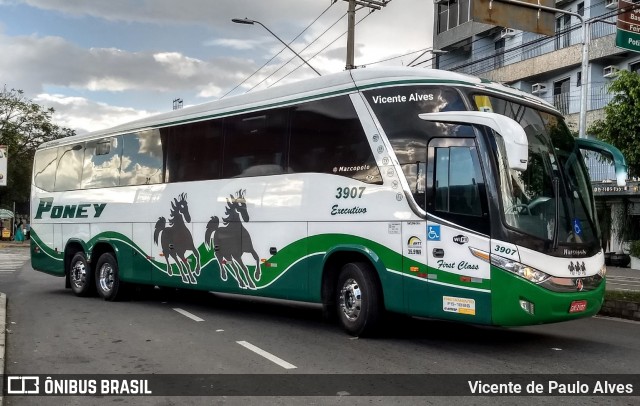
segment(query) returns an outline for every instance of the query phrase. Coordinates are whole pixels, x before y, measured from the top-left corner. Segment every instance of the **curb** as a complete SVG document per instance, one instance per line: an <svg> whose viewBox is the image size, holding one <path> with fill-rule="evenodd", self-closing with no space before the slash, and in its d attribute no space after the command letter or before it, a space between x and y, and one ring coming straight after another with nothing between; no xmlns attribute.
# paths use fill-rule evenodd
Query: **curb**
<svg viewBox="0 0 640 406"><path fill-rule="evenodd" d="M11 247L18 247L29 248L31 244L27 243L19 243L8 241L0 241L0 248Z"/></svg>
<svg viewBox="0 0 640 406"><path fill-rule="evenodd" d="M6 296L4 293L0 293L0 377L4 376L5 356L5 346L6 342L5 338L6 330ZM0 382L0 406L2 406L3 402L2 387L2 382Z"/></svg>
<svg viewBox="0 0 640 406"><path fill-rule="evenodd" d="M637 321L640 321L640 303L628 300L612 299L605 300L599 313L597 314L605 316Z"/></svg>

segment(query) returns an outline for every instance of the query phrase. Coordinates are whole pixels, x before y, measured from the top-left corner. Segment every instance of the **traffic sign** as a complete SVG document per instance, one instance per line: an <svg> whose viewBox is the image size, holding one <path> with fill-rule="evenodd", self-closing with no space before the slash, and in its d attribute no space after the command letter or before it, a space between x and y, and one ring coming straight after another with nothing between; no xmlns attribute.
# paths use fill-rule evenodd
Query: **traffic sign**
<svg viewBox="0 0 640 406"><path fill-rule="evenodd" d="M630 0L618 0L618 7L617 29L616 40L616 46L620 48L637 52L640 52L640 5Z"/></svg>
<svg viewBox="0 0 640 406"><path fill-rule="evenodd" d="M537 33L549 36L555 35L555 12L532 8L508 2L487 0L474 0L472 3L472 20L477 22ZM552 7L556 4L554 0L521 0L527 3L541 5L547 7Z"/></svg>

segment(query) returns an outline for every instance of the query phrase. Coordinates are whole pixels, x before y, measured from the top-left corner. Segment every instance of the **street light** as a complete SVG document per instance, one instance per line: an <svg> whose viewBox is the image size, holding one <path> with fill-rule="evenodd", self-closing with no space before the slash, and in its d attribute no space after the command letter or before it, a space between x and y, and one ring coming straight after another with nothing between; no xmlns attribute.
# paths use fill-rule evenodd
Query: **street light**
<svg viewBox="0 0 640 406"><path fill-rule="evenodd" d="M291 51L319 76L322 75L314 68L303 58L287 44L268 28L263 24L256 20L252 20L247 18L241 19L235 18L230 21L235 22L233 23L252 25L257 24L261 25L266 30L277 39Z"/></svg>

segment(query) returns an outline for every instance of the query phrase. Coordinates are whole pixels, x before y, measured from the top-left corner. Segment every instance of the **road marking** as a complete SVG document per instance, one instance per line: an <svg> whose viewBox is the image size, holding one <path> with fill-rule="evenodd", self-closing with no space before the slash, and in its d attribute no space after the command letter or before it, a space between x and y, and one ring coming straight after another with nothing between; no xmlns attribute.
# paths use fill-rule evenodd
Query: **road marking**
<svg viewBox="0 0 640 406"><path fill-rule="evenodd" d="M237 343L263 357L273 362L286 369L294 369L298 367L285 361L280 358L249 343L245 341L237 341Z"/></svg>
<svg viewBox="0 0 640 406"><path fill-rule="evenodd" d="M173 310L197 322L201 322L205 320L188 312L182 309L178 308L173 308Z"/></svg>

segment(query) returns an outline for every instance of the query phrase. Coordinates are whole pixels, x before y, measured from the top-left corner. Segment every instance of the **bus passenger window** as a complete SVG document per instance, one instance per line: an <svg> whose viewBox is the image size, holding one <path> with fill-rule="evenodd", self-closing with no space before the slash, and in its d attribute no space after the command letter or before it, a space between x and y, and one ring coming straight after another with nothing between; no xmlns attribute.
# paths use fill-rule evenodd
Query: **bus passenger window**
<svg viewBox="0 0 640 406"><path fill-rule="evenodd" d="M287 132L287 125L288 109L275 109L258 113L254 113L226 118L224 122L224 143L223 174L224 178L275 175L284 173L285 143Z"/></svg>
<svg viewBox="0 0 640 406"><path fill-rule="evenodd" d="M60 147L58 148L56 173L54 191L60 191L75 190L80 188L82 175L84 152L84 144L78 144Z"/></svg>
<svg viewBox="0 0 640 406"><path fill-rule="evenodd" d="M289 166L289 172L303 173L307 172L333 174L350 177L366 183L381 184L382 179L370 147L351 101L346 95L333 98L320 100L293 106Z"/></svg>
<svg viewBox="0 0 640 406"><path fill-rule="evenodd" d="M167 133L168 141L166 157L166 182L181 182L216 179L220 179L220 167L222 151L222 119L181 125L161 130Z"/></svg>
<svg viewBox="0 0 640 406"><path fill-rule="evenodd" d="M93 141L88 141L85 148L84 163L81 186L84 189L118 186L120 174L122 143L120 135L115 137Z"/></svg>
<svg viewBox="0 0 640 406"><path fill-rule="evenodd" d="M123 136L123 148L120 185L136 185L155 184L163 182L163 146L160 135L160 131L156 129L154 130L149 130Z"/></svg>
<svg viewBox="0 0 640 406"><path fill-rule="evenodd" d="M39 188L46 191L53 191L53 187L55 182L55 174L57 166L57 148L52 148L50 149L38 150L35 155L34 162L34 185Z"/></svg>

